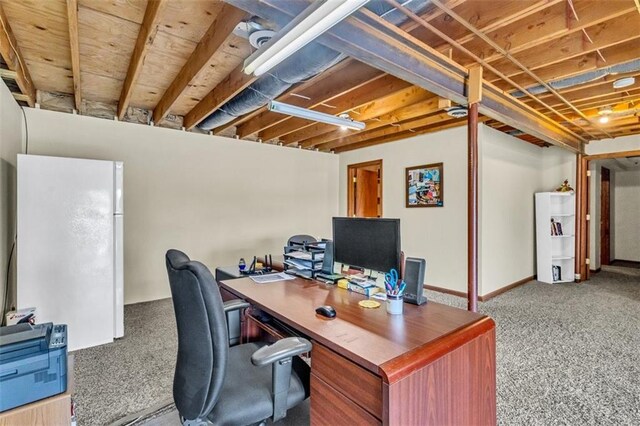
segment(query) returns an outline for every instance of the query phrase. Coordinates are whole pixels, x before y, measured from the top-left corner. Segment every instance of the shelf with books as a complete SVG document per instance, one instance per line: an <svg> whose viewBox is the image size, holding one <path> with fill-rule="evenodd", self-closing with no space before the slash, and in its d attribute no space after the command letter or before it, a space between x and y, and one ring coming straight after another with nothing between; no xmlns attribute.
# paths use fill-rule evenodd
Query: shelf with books
<svg viewBox="0 0 640 426"><path fill-rule="evenodd" d="M548 192L535 194L536 220L537 268L538 280L547 283L558 283L575 281L575 273L575 197L573 193L557 193Z"/></svg>

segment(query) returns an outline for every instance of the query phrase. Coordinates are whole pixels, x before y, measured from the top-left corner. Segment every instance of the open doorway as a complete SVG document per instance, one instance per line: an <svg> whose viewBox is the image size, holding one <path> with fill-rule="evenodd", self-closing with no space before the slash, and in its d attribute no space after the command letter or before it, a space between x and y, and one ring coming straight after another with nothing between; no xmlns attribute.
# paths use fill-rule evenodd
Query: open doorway
<svg viewBox="0 0 640 426"><path fill-rule="evenodd" d="M348 177L348 189L347 194L348 200L348 217L382 217L382 159L368 162L349 165L347 169Z"/></svg>
<svg viewBox="0 0 640 426"><path fill-rule="evenodd" d="M627 152L595 155L586 157L590 174L589 185L589 225L590 230L587 234L589 249L587 253L588 265L591 272L597 272L601 270L613 271L640 276L640 217L637 213L640 209L640 150Z"/></svg>

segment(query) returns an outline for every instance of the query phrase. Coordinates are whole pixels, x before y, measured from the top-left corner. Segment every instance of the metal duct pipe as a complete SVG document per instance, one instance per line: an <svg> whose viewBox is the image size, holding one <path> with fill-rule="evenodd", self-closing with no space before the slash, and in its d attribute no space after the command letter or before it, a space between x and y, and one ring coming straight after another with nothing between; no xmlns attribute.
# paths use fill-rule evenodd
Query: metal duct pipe
<svg viewBox="0 0 640 426"><path fill-rule="evenodd" d="M612 74L620 74L640 71L640 58L629 62L608 67L559 80L553 81L548 83L553 89L563 89L586 83L591 82ZM541 85L537 85L527 89L529 93L536 95L548 92L547 88ZM520 91L515 91L511 94L518 99L527 95L524 92Z"/></svg>
<svg viewBox="0 0 640 426"><path fill-rule="evenodd" d="M303 81L323 72L345 58L347 56L316 42L311 42L276 67L270 72L262 76L198 124L198 128L208 131L225 124L240 116L247 114L263 106L283 93L296 83ZM392 23L398 25L405 17L385 2L378 0L372 0L365 7ZM420 11L426 7L428 0L409 0L405 2L406 7L416 12ZM282 29L288 22L275 22Z"/></svg>

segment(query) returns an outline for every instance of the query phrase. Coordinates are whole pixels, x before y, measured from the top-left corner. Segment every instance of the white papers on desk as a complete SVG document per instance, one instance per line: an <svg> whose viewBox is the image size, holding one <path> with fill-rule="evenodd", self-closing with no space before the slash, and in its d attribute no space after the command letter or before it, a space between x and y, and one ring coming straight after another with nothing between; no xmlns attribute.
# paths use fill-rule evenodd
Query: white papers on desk
<svg viewBox="0 0 640 426"><path fill-rule="evenodd" d="M283 272L280 273L263 275L253 275L249 277L258 284L269 283L286 280L292 280L296 278L292 276Z"/></svg>
<svg viewBox="0 0 640 426"><path fill-rule="evenodd" d="M314 265L312 262L308 262L302 261L295 259L288 259L284 261L288 265L296 269L301 270L312 270L312 266L315 270L319 270L322 268L322 264L318 263Z"/></svg>
<svg viewBox="0 0 640 426"><path fill-rule="evenodd" d="M285 254L287 255L287 256L302 260L312 260L312 254L308 252L297 251L293 251ZM323 260L324 256L324 253L317 253L313 259L318 260Z"/></svg>

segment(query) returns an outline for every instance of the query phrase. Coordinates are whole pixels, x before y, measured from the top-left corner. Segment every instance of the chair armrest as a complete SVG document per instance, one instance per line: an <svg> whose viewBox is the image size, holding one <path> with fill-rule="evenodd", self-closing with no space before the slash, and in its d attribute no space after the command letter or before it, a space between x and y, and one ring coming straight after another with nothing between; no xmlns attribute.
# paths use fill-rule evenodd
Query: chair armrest
<svg viewBox="0 0 640 426"><path fill-rule="evenodd" d="M252 363L257 366L263 366L298 355L311 351L312 345L308 340L298 337L290 337L279 340L271 345L263 347L254 352L251 358Z"/></svg>
<svg viewBox="0 0 640 426"><path fill-rule="evenodd" d="M243 300L239 299L232 299L234 300L230 300L223 303L225 313L233 311L240 309L248 308L250 305L249 303Z"/></svg>
<svg viewBox="0 0 640 426"><path fill-rule="evenodd" d="M234 346L241 343L241 327L242 319L241 310L249 307L250 304L240 299L233 299L223 303L223 307L227 323L227 327L229 342L229 346Z"/></svg>
<svg viewBox="0 0 640 426"><path fill-rule="evenodd" d="M252 354L251 361L254 365L261 367L267 365L272 365L272 392L273 410L272 421L276 422L286 416L288 395L289 391L293 360L293 356L299 355L310 351L312 347L311 343L307 340L299 337L289 337L278 341L271 345L260 348Z"/></svg>

